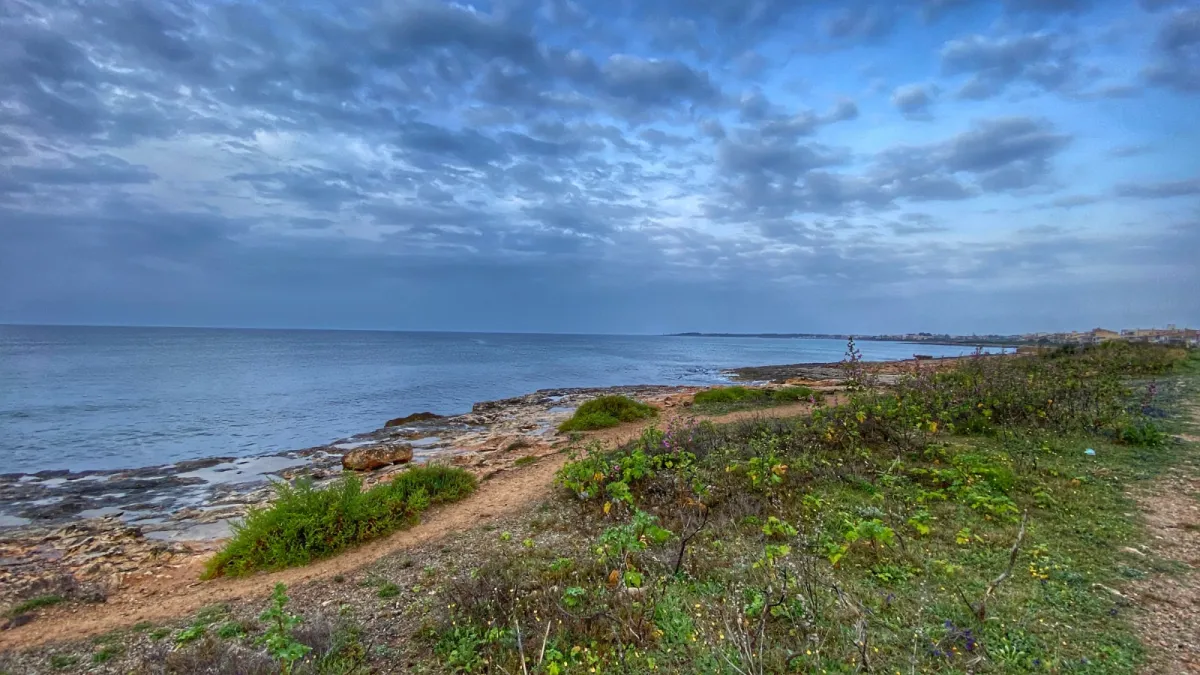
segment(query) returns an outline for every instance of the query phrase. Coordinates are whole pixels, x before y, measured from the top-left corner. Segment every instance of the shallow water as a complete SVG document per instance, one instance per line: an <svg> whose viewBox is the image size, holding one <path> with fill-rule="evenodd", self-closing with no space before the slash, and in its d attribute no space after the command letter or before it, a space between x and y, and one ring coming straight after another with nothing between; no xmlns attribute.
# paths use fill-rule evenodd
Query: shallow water
<svg viewBox="0 0 1200 675"><path fill-rule="evenodd" d="M422 410L451 415L468 411L474 402L516 396L542 388L611 386L634 384L708 384L722 381L721 369L739 366L840 360L846 346L841 341L789 339L308 331L0 326L0 472L31 472L48 469L109 469L148 466L213 456L250 456L314 446L380 427L387 419ZM968 353L970 348L873 342L859 344L867 359L910 358L915 351L939 356Z"/></svg>

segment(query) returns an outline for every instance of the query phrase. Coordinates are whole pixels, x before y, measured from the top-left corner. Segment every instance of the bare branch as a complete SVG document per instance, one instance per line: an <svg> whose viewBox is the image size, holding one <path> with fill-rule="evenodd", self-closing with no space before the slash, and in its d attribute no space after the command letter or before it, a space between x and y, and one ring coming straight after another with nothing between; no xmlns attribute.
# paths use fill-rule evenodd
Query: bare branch
<svg viewBox="0 0 1200 675"><path fill-rule="evenodd" d="M1015 564L1019 550L1024 538L1029 515L1028 509L1023 514L1018 534L1010 551L1008 564L1006 568L997 578L990 582L979 604L976 614L979 620L982 621L986 618L986 603L988 599L993 593L996 588L1010 576Z"/></svg>

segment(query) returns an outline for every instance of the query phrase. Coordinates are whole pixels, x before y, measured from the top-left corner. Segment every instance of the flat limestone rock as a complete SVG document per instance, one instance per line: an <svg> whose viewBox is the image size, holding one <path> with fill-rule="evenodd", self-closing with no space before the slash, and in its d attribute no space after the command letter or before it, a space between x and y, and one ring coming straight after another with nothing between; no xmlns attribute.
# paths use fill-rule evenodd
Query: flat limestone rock
<svg viewBox="0 0 1200 675"><path fill-rule="evenodd" d="M413 458L413 450L411 445L394 443L382 443L353 449L347 452L342 458L343 469L357 471L368 471L392 465L410 462Z"/></svg>

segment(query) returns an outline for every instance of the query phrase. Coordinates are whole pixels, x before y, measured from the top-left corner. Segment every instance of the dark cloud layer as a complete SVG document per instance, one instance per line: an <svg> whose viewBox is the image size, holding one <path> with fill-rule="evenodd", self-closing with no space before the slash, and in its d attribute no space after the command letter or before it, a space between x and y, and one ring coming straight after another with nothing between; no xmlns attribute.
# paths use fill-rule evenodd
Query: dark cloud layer
<svg viewBox="0 0 1200 675"><path fill-rule="evenodd" d="M971 0L877 1L677 0L619 3L573 0L401 0L361 3L12 0L0 14L0 320L538 330L975 329L983 314L929 317L921 309L937 294L994 299L995 324L1024 322L1030 285L1056 280L1043 305L1080 307L1079 299L1121 275L1135 288L1157 288L1163 270L1200 282L1178 252L1195 241L1198 166L1184 154L1195 136L1169 141L1153 133L1096 139L1121 96L1146 89L1165 97L1164 119L1196 101L1198 11L1187 3L1144 0L1140 58L1119 69L1083 27L1087 21L1119 21L1104 4L1077 0L982 2ZM1026 221L1031 213L1093 214L1125 208L1096 228ZM1152 210L1155 221L1132 259L1119 227ZM1196 298L1180 294L1161 305L1196 317ZM1102 79L1112 72L1140 73L1140 80ZM1172 168L1148 173L1151 158Z"/></svg>

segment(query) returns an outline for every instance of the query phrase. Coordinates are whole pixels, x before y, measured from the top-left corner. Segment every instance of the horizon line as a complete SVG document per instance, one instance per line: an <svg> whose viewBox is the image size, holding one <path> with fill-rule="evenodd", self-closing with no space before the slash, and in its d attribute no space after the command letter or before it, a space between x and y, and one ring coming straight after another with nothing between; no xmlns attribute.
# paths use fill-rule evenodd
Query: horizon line
<svg viewBox="0 0 1200 675"><path fill-rule="evenodd" d="M550 331L476 330L322 327L286 327L210 325L129 324L53 323L0 321L0 327L95 328L136 329L291 331L324 332L422 333L431 334L549 335L556 336L657 337L724 337L796 336L801 335L845 337L875 337L886 336L893 337L926 333L932 336L945 336L953 338L962 338L995 336L1010 337L1026 335L1032 331L1013 333L980 333L964 334L917 331L882 333L852 332L770 331L679 331L659 333L622 333ZM1067 333L1072 331L1034 331L1045 333Z"/></svg>

